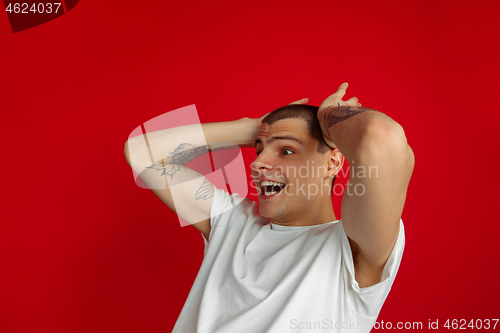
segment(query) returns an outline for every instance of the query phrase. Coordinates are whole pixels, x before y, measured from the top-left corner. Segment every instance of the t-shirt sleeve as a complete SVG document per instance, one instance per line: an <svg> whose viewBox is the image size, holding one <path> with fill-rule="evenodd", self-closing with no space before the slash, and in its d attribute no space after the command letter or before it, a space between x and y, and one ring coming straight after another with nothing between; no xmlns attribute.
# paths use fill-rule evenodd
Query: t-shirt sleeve
<svg viewBox="0 0 500 333"><path fill-rule="evenodd" d="M237 194L238 193L231 194L226 191L218 189L214 185L214 194L210 214L210 228L209 240L202 234L205 246L204 252L206 252L208 245L214 231L218 226L221 220L222 214L234 208L243 201L244 198Z"/></svg>
<svg viewBox="0 0 500 333"><path fill-rule="evenodd" d="M376 317L388 295L394 281L401 262L405 243L405 239L404 226L401 218L400 221L400 227L398 237L393 249L384 267L381 280L379 283L368 287L360 288L358 283L355 279L355 272L351 249L347 236L342 225L341 229L342 245L342 253L343 257L346 282L346 293L351 301L351 305L358 314L368 317Z"/></svg>

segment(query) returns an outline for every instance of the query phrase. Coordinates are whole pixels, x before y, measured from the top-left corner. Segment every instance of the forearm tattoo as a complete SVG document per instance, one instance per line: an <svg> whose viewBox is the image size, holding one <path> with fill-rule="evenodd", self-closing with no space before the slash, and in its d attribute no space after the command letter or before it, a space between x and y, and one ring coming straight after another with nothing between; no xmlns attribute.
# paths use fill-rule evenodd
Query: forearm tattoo
<svg viewBox="0 0 500 333"><path fill-rule="evenodd" d="M160 161L145 168L155 170L161 172L159 176L169 176L171 180L177 172L187 168L182 165L185 164L209 151L208 146L206 145L196 147L189 143L182 143L168 156ZM200 173L196 172L196 176L193 174L193 179L200 177L204 178L203 182L197 190L195 194L195 200L206 200L213 197L214 193L214 187L209 180L201 175ZM227 147L219 147L211 150L225 149Z"/></svg>
<svg viewBox="0 0 500 333"><path fill-rule="evenodd" d="M171 160L172 158L172 163L177 164L183 165L189 162L199 156L209 151L207 145L196 147L188 143L182 143L171 153L172 155Z"/></svg>
<svg viewBox="0 0 500 333"><path fill-rule="evenodd" d="M189 143L182 143L167 157L161 161L153 164L145 168L153 169L161 172L160 176L167 175L172 179L175 173L183 169L183 165L191 161L197 157L209 151L207 145L196 147Z"/></svg>
<svg viewBox="0 0 500 333"><path fill-rule="evenodd" d="M368 111L377 111L374 110L356 106L339 106L333 108L329 111L324 114L324 124L327 132L330 136L329 128L334 125L338 123L348 119L358 114Z"/></svg>
<svg viewBox="0 0 500 333"><path fill-rule="evenodd" d="M159 162L145 168L153 169L158 171L162 171L160 175L161 176L166 175L170 176L170 179L172 179L175 173L181 170L182 170L183 166L174 164L166 164L163 162Z"/></svg>

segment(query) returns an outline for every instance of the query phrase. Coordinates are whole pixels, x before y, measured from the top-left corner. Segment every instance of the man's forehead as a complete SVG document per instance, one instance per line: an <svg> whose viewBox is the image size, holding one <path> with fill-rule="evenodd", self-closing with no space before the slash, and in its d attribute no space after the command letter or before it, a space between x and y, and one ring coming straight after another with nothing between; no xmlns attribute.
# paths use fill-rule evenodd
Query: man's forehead
<svg viewBox="0 0 500 333"><path fill-rule="evenodd" d="M275 122L270 125L266 123L262 123L260 127L257 135L257 139L265 140L274 136L286 134L291 135L298 137L302 137L307 136L307 123L304 119L298 118L285 118L287 119L282 119Z"/></svg>

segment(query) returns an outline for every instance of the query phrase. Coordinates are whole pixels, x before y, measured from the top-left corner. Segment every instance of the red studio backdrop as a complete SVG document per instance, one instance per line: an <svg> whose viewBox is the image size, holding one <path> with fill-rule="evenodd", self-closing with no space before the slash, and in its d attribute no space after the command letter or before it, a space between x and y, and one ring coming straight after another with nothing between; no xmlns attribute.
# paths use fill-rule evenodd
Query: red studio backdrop
<svg viewBox="0 0 500 333"><path fill-rule="evenodd" d="M39 25L14 33L6 11L0 12L0 103L2 118L2 211L0 241L0 332L171 332L203 259L203 238L192 226L181 227L176 216L148 190L137 186L122 153L129 134L141 124L168 111L195 104L202 123L256 117L306 96L316 106L345 80L350 84L347 97L357 96L364 106L382 111L401 124L417 159L402 218L405 224L406 245L400 270L377 322L422 322L424 328L437 320L442 331L447 320L482 320L499 318L499 220L495 213L499 198L499 107L500 1L363 1L269 1L257 2L101 1L83 0L65 14ZM254 149L242 149L246 167L255 156ZM340 198L336 196L334 206L339 217Z"/></svg>

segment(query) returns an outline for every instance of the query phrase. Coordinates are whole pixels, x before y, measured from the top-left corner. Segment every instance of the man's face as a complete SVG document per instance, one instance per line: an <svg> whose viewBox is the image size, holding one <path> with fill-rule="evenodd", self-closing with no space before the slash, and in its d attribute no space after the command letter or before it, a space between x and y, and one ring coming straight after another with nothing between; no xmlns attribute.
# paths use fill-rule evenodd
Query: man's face
<svg viewBox="0 0 500 333"><path fill-rule="evenodd" d="M328 194L331 178L327 178L327 169L330 153L321 154L317 150L318 142L309 135L306 121L302 119L290 118L277 121L271 125L266 123L262 124L256 138L256 151L258 155L252 165L252 173L259 195L259 206L260 214L275 221L284 222L296 220L306 215L314 206L315 199L321 194Z"/></svg>

